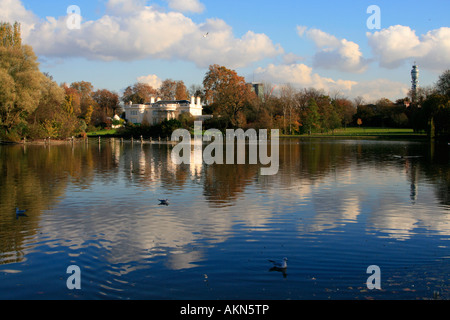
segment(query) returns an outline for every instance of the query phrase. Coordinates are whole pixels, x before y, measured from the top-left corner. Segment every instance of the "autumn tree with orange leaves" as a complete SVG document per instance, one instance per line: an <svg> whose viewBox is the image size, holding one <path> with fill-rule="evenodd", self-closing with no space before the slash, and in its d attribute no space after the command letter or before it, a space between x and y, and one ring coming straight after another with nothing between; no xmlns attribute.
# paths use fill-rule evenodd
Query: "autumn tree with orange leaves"
<svg viewBox="0 0 450 320"><path fill-rule="evenodd" d="M214 111L215 114L227 122L232 127L242 127L245 120L245 116L243 116L243 111L251 102L256 96L252 91L250 86L246 84L244 77L240 76L233 70L227 69L226 67L215 64L210 66L209 69L204 78L203 83L205 94L206 103L210 105Z"/></svg>

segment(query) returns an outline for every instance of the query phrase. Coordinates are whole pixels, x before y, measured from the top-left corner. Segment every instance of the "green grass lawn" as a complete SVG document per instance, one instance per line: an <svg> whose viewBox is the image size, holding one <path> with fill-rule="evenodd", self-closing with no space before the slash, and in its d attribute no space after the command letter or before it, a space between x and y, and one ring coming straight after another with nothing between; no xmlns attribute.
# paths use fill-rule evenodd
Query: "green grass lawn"
<svg viewBox="0 0 450 320"><path fill-rule="evenodd" d="M362 127L349 127L345 129L344 128L336 129L333 134L330 130L328 133L313 133L311 137L374 137L386 137L384 138L393 137L403 137L407 138L408 137L415 138L426 137L426 133L414 133L412 129L398 128L378 128L368 127L366 128ZM88 132L87 135L90 137L95 137L99 136L112 135L116 134L117 130L115 129L110 129L108 130L100 130ZM299 136L303 137L309 137L305 134ZM282 135L288 137L294 137L296 136Z"/></svg>
<svg viewBox="0 0 450 320"><path fill-rule="evenodd" d="M407 138L408 137L415 138L426 137L426 133L414 133L412 129L402 128L392 128L356 127L349 127L345 129L344 128L336 129L334 133L330 131L327 133L312 133L311 137L386 137L384 138L393 137L403 137ZM309 135L300 135L303 137L307 137Z"/></svg>
<svg viewBox="0 0 450 320"><path fill-rule="evenodd" d="M101 130L89 132L88 131L87 136L91 137L96 136L113 135L116 133L116 129L110 129L106 130Z"/></svg>
<svg viewBox="0 0 450 320"><path fill-rule="evenodd" d="M408 135L415 134L412 129L398 128L374 128L370 127L366 128L362 127L361 128L357 127L350 127L345 129L339 129L335 130L334 135L347 135L351 136L356 135Z"/></svg>

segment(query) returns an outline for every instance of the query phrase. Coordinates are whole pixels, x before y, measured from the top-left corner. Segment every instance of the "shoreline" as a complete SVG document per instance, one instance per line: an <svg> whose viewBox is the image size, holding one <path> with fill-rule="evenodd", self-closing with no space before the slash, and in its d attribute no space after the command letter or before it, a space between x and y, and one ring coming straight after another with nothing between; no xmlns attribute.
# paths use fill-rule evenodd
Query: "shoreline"
<svg viewBox="0 0 450 320"><path fill-rule="evenodd" d="M291 136L281 135L278 137L283 140L294 139L300 139L304 140L309 139L321 139L344 140L387 140L410 141L418 141L425 142L429 141L436 142L442 142L437 139L430 140L427 136L416 136L400 135L396 136L378 135L354 136L338 135L333 136L331 135L295 135ZM58 145L79 144L83 143L86 144L99 143L97 138L92 137L86 139L82 138L71 140L51 140L50 142L47 140L31 140L16 142L0 141L0 145L35 145L46 146L50 145L54 146ZM121 143L158 144L172 144L177 143L177 141L167 140L143 139L145 140L127 138L115 137L103 137L105 138L100 140L100 143L106 141L110 143L116 139Z"/></svg>
<svg viewBox="0 0 450 320"><path fill-rule="evenodd" d="M291 138L310 139L308 138L315 139L319 138L336 139L358 139L385 140L412 140L416 141L418 140L429 141L430 139L425 135L419 135L421 134L413 135L397 134L387 135L381 134L353 135L341 135L319 134L314 134L310 135L291 135L293 136L284 135L279 137L287 139Z"/></svg>
<svg viewBox="0 0 450 320"><path fill-rule="evenodd" d="M339 132L333 134L329 133L318 133L295 135L290 135L280 134L278 138L283 139L353 139L387 140L412 141L425 141L440 142L445 140L445 138L429 138L425 133L403 132L394 132L384 131L387 129L382 129L380 130L374 129L374 132L349 132L345 133ZM79 143L96 143L97 140L101 142L105 140L109 141L117 139L121 142L127 142L162 144L171 144L177 141L172 141L166 137L167 138L142 138L140 137L136 138L128 136L122 136L115 134L105 134L91 135L93 134L83 137L60 139L50 139L22 140L17 142L0 140L0 145L59 145Z"/></svg>

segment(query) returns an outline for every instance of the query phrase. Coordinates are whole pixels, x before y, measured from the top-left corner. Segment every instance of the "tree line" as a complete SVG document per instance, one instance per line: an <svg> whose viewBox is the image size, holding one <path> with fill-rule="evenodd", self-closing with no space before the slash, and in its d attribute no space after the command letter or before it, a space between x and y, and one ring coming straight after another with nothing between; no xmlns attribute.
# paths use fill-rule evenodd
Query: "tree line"
<svg viewBox="0 0 450 320"><path fill-rule="evenodd" d="M204 100L207 104L205 111L214 115L212 119L208 120L205 126L223 129L231 127L250 128L279 128L282 134L290 135L297 134L326 133L349 126L412 128L416 132L425 132L432 137L450 137L450 69L440 75L436 84L430 87L420 88L415 92L410 91L408 96L398 99L394 102L386 98L382 98L373 103L365 103L363 98L357 97L351 100L343 96L338 92L331 94L324 91L311 88L298 89L288 83L277 87L277 95L273 94L275 88L270 84L264 84L264 91L262 95L256 95L251 84L245 83L244 78L240 76L234 71L222 66L212 65L206 74L203 83Z"/></svg>
<svg viewBox="0 0 450 320"><path fill-rule="evenodd" d="M88 131L111 126L115 114L121 114L120 102L146 103L150 101L150 97L156 95L164 99L187 99L190 94L195 94L196 87L189 92L182 81L164 80L159 88L155 89L146 84L138 83L127 87L120 98L118 93L103 89L95 89L91 82L85 81L74 82L69 85L65 83L58 85L48 73L42 73L39 69L39 64L31 46L22 44L20 24L16 22L13 26L9 23L0 22L0 140L18 141L24 138L33 139L52 138L61 139L73 136L85 136Z"/></svg>
<svg viewBox="0 0 450 320"><path fill-rule="evenodd" d="M0 139L16 141L26 138L32 139L47 138L66 138L72 136L85 136L88 131L111 126L115 114L121 115L121 102L146 103L156 96L164 100L188 100L191 95L201 97L204 105L203 113L214 116L204 122L204 129L213 128L224 130L230 128L280 129L281 134L289 135L333 132L337 129L349 126L407 127L426 132L431 136L446 136L450 134L450 70L445 71L439 78L435 86L422 89L394 102L383 98L369 105L360 97L350 100L337 92L332 94L312 88L299 89L290 84L274 86L266 82L257 95L254 87L235 71L219 65L210 65L204 77L202 85L192 85L188 90L182 80L165 79L158 88L139 82L127 87L122 95L105 89L95 89L90 82L82 81L58 85L49 74L40 72L36 56L31 47L21 43L20 24L0 23ZM169 120L155 126L143 123L139 127L129 123L118 134L125 135L169 136L172 130L182 127L192 130L194 118L183 113L178 119Z"/></svg>
<svg viewBox="0 0 450 320"><path fill-rule="evenodd" d="M415 101L411 105L408 111L411 127L416 132L423 131L433 138L440 138L448 140L450 137L450 70L445 70L439 77L435 85L418 90Z"/></svg>
<svg viewBox="0 0 450 320"><path fill-rule="evenodd" d="M75 82L70 85L64 84L59 85L53 80L51 75L40 72L36 56L30 46L21 43L21 36L20 25L17 21L14 25L7 23L0 23L0 136L2 140L18 141L25 137L33 139L46 138L64 138L85 133L89 125L101 122L114 112L118 105L118 95L105 89L94 91L91 83L83 81Z"/></svg>

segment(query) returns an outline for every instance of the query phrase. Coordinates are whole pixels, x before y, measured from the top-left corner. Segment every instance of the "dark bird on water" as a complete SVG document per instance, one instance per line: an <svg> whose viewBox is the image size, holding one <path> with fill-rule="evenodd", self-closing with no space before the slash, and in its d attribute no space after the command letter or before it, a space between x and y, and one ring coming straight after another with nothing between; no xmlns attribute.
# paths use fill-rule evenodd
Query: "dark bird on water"
<svg viewBox="0 0 450 320"><path fill-rule="evenodd" d="M18 210L20 209L16 207L16 217L18 220L18 217L23 216L28 216L25 214L26 210Z"/></svg>
<svg viewBox="0 0 450 320"><path fill-rule="evenodd" d="M168 205L169 204L168 199L157 199L160 201L160 205Z"/></svg>

